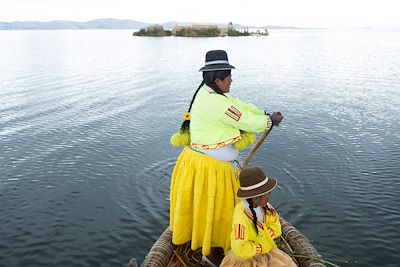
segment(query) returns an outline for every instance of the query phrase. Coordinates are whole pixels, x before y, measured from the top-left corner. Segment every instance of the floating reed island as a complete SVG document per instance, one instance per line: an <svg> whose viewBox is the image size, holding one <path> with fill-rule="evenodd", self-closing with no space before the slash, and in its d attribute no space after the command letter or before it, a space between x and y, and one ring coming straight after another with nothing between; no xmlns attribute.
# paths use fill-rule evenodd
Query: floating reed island
<svg viewBox="0 0 400 267"><path fill-rule="evenodd" d="M206 24L194 24L191 26L176 26L171 30L166 30L160 25L154 25L141 29L137 32L133 32L133 36L143 36L162 37L166 36L189 37L214 37L237 36L242 36L261 35L268 36L268 30L265 28L255 30L251 32L248 27L235 29L231 21L227 27L219 27L218 25Z"/></svg>

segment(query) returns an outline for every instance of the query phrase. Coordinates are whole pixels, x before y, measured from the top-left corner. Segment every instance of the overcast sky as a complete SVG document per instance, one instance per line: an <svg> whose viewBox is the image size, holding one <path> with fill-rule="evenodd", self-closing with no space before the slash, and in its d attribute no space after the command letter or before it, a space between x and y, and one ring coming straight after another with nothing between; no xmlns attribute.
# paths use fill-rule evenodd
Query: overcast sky
<svg viewBox="0 0 400 267"><path fill-rule="evenodd" d="M5 22L28 20L48 21L53 20L61 20L86 21L101 18L129 19L151 23L161 23L170 21L224 23L231 22L251 26L261 26L272 25L306 27L358 27L367 26L376 27L396 25L400 25L400 0L394 0L265 0L200 0L196 1L172 0L0 0L0 21Z"/></svg>

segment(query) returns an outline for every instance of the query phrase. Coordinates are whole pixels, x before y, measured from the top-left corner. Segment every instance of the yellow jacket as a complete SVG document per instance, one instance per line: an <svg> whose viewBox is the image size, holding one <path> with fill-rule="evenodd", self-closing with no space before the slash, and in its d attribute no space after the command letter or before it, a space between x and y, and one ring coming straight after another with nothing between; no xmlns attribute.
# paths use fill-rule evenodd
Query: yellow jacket
<svg viewBox="0 0 400 267"><path fill-rule="evenodd" d="M245 103L226 94L226 97L215 93L208 86L204 85L199 91L192 106L190 127L191 145L193 148L204 149L214 149L238 142L240 139L240 130L252 133L258 133L270 129L272 123L269 116L265 115L263 110L259 109L253 105Z"/></svg>
<svg viewBox="0 0 400 267"><path fill-rule="evenodd" d="M231 249L234 255L243 259L250 259L254 256L259 256L267 253L272 249L277 247L274 241L277 238L281 235L281 226L278 214L268 202L267 208L264 208L265 214L265 222L257 221L258 229L258 236L256 233L252 220L253 216L250 210L244 206L243 202L241 200L235 207L233 218L233 226L231 236Z"/></svg>

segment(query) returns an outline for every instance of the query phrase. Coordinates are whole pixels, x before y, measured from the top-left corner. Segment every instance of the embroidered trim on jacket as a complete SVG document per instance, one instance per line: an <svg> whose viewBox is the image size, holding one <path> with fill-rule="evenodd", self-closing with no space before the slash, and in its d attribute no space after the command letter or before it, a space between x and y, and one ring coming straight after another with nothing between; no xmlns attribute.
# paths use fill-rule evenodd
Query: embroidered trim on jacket
<svg viewBox="0 0 400 267"><path fill-rule="evenodd" d="M253 216L250 211L249 211L246 209L244 209L244 212L247 217L252 221L253 220ZM257 226L263 230L264 230L264 228L261 222L257 220Z"/></svg>
<svg viewBox="0 0 400 267"><path fill-rule="evenodd" d="M191 147L197 149L204 150L220 148L224 147L228 145L233 144L239 141L240 141L241 137L240 136L236 136L238 137L235 137L225 141L217 143L218 144L207 145L203 145L199 144L191 143Z"/></svg>
<svg viewBox="0 0 400 267"><path fill-rule="evenodd" d="M233 106L230 106L225 112L226 115L236 121L239 121L242 115L242 114L238 109Z"/></svg>
<svg viewBox="0 0 400 267"><path fill-rule="evenodd" d="M244 240L244 233L245 229L243 225L241 224L234 224L234 228L235 238L237 240Z"/></svg>

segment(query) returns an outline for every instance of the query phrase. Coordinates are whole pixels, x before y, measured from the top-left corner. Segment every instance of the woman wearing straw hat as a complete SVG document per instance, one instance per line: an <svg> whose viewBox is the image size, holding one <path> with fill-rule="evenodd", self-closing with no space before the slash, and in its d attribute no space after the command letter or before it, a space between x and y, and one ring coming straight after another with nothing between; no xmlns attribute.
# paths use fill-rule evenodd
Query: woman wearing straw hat
<svg viewBox="0 0 400 267"><path fill-rule="evenodd" d="M222 262L220 266L239 267L251 267L255 266L262 267L293 267L297 266L287 254L277 248L274 239L278 238L281 234L281 226L278 213L274 209L269 203L272 190L276 187L277 183L275 179L267 177L259 167L255 167L244 169L241 173L239 178L240 186L237 195L241 200L236 206L234 212L232 225L231 242L231 250Z"/></svg>
<svg viewBox="0 0 400 267"><path fill-rule="evenodd" d="M238 188L238 184L235 174L238 152L255 141L255 133L266 131L279 124L283 118L279 112L275 112L271 115L251 104L244 103L228 94L232 80L230 71L235 68L229 64L227 53L222 50L213 50L206 53L205 66L200 69L203 75L203 80L193 96L188 111L184 115L184 121L179 131L171 137L171 145L185 147L179 156L172 174L170 197L170 228L175 246L191 241L191 250L202 248L202 254L207 255L206 259L218 264L222 261L221 247L226 254L230 247L230 230L234 208L238 200L235 195Z"/></svg>

